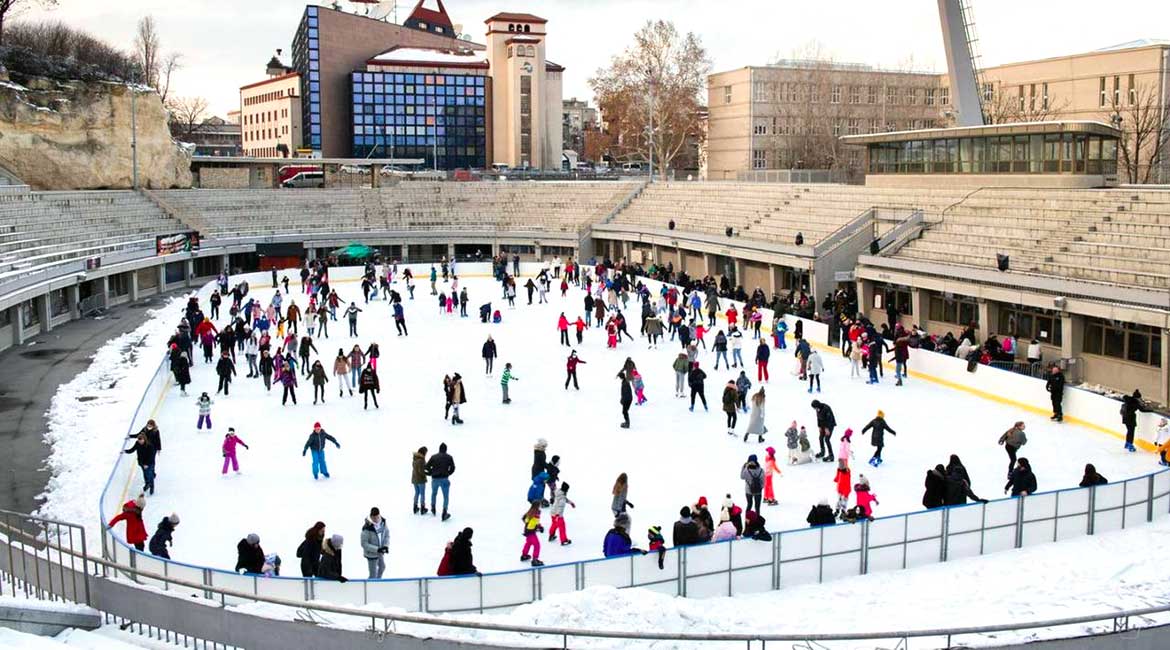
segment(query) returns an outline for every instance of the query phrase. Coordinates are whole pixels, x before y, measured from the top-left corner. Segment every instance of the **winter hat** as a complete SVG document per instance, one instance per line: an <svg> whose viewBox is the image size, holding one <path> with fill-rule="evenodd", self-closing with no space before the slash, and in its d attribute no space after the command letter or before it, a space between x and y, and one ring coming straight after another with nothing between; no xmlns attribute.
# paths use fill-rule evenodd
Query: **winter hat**
<svg viewBox="0 0 1170 650"><path fill-rule="evenodd" d="M753 522L757 519L758 515L755 511L749 510L746 514L746 519L749 524Z"/></svg>
<svg viewBox="0 0 1170 650"><path fill-rule="evenodd" d="M141 510L145 508L146 502L145 495L140 493L134 500L135 505Z"/></svg>
<svg viewBox="0 0 1170 650"><path fill-rule="evenodd" d="M628 531L630 524L630 519L627 513L620 513L615 519L615 527Z"/></svg>
<svg viewBox="0 0 1170 650"><path fill-rule="evenodd" d="M536 442L534 448L538 450L545 450L547 447L547 441L543 438L539 438Z"/></svg>
<svg viewBox="0 0 1170 650"><path fill-rule="evenodd" d="M884 411L879 409L877 412L877 417L880 418L884 418Z"/></svg>
<svg viewBox="0 0 1170 650"><path fill-rule="evenodd" d="M168 518L168 519L172 525L178 525L180 522L180 518L176 513L172 513Z"/></svg>
<svg viewBox="0 0 1170 650"><path fill-rule="evenodd" d="M648 528L648 532L649 536L661 536L661 526L656 525Z"/></svg>
<svg viewBox="0 0 1170 650"><path fill-rule="evenodd" d="M817 400L812 400L811 405L812 408L818 408L822 404Z"/></svg>
<svg viewBox="0 0 1170 650"><path fill-rule="evenodd" d="M728 493L722 503L722 508L728 510L733 506L733 501Z"/></svg>
<svg viewBox="0 0 1170 650"><path fill-rule="evenodd" d="M321 423L319 422L315 422L313 426L315 428L313 429L320 428L321 428Z"/></svg>
<svg viewBox="0 0 1170 650"><path fill-rule="evenodd" d="M823 506L828 506L829 502L827 498L822 498L818 501L818 505Z"/></svg>
<svg viewBox="0 0 1170 650"><path fill-rule="evenodd" d="M843 434L843 439L847 441L851 440L851 438L853 431L851 428L846 428L845 432Z"/></svg>
<svg viewBox="0 0 1170 650"><path fill-rule="evenodd" d="M770 446L765 449L769 457L774 456L775 454L775 449Z"/></svg>
<svg viewBox="0 0 1170 650"><path fill-rule="evenodd" d="M333 547L338 549L342 548L344 541L343 535L337 534L333 534L330 540Z"/></svg>
<svg viewBox="0 0 1170 650"><path fill-rule="evenodd" d="M551 464L555 465L559 464L560 456L558 455L553 455L551 458Z"/></svg>
<svg viewBox="0 0 1170 650"><path fill-rule="evenodd" d="M259 544L260 540L259 536L255 533L251 533L247 535L246 539L249 544L254 546Z"/></svg>
<svg viewBox="0 0 1170 650"><path fill-rule="evenodd" d="M867 477L863 474L859 475L859 484L864 486L869 487L869 481Z"/></svg>
<svg viewBox="0 0 1170 650"><path fill-rule="evenodd" d="M756 454L750 454L748 458L748 462L757 463L758 463L758 458Z"/></svg>
<svg viewBox="0 0 1170 650"><path fill-rule="evenodd" d="M706 497L704 496L700 496L697 502L698 507L699 506L706 507L708 506L708 501Z"/></svg>
<svg viewBox="0 0 1170 650"><path fill-rule="evenodd" d="M565 494L567 494L570 488L570 484L566 482L562 482L560 486L560 491Z"/></svg>
<svg viewBox="0 0 1170 650"><path fill-rule="evenodd" d="M679 513L681 518L690 518L692 515L691 509L687 506L681 508Z"/></svg>

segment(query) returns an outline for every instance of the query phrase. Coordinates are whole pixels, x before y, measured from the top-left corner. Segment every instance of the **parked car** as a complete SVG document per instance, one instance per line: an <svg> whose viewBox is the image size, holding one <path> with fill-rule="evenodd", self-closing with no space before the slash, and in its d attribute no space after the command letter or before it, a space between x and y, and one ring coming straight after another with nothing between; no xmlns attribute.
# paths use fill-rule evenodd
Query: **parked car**
<svg viewBox="0 0 1170 650"><path fill-rule="evenodd" d="M320 188L324 187L325 181L324 172L320 171L302 171L295 174L287 180L282 183L282 186L288 188Z"/></svg>

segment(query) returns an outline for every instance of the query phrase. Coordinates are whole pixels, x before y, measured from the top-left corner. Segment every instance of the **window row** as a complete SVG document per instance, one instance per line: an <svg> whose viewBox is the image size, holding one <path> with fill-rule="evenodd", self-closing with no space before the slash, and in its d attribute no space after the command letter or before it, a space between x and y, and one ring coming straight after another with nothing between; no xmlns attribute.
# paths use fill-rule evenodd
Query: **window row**
<svg viewBox="0 0 1170 650"><path fill-rule="evenodd" d="M1162 346L1161 330L1150 326L1122 323L1096 318L1086 318L1082 352L1090 354L1106 356L1161 368Z"/></svg>
<svg viewBox="0 0 1170 650"><path fill-rule="evenodd" d="M922 140L875 144L869 146L869 173L1046 173L1115 174L1117 167L1117 143L1116 139L1082 134L1051 134L952 139Z"/></svg>
<svg viewBox="0 0 1170 650"><path fill-rule="evenodd" d="M352 72L352 83L377 84L401 84L475 86L484 86L486 77L477 75L439 74L369 72Z"/></svg>

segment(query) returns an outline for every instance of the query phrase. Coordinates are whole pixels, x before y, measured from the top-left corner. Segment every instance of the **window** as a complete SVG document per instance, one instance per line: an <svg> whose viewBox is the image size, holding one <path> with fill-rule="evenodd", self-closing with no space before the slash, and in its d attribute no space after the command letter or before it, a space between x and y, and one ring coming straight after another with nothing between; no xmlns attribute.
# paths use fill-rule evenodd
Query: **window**
<svg viewBox="0 0 1170 650"><path fill-rule="evenodd" d="M766 123L762 122L758 122L754 125L753 132L754 135L767 135L767 128Z"/></svg>
<svg viewBox="0 0 1170 650"><path fill-rule="evenodd" d="M1048 83L1044 82L1042 85L1042 109L1046 111L1049 109L1049 100Z"/></svg>
<svg viewBox="0 0 1170 650"><path fill-rule="evenodd" d="M1161 367L1161 352L1162 338L1161 331L1154 327L1087 317L1083 342L1083 353L1112 357L1155 367Z"/></svg>
<svg viewBox="0 0 1170 650"><path fill-rule="evenodd" d="M848 103L852 105L860 104L860 87L852 84L849 88L849 96Z"/></svg>
<svg viewBox="0 0 1170 650"><path fill-rule="evenodd" d="M949 99L950 95L949 91L949 87L944 87L940 89L940 105L945 106L949 105Z"/></svg>
<svg viewBox="0 0 1170 650"><path fill-rule="evenodd" d="M753 101L760 102L766 102L771 101L770 97L771 93L768 90L768 85L764 82L758 81L753 83Z"/></svg>
<svg viewBox="0 0 1170 650"><path fill-rule="evenodd" d="M998 332L1003 335L1014 335L1022 342L1034 339L1046 344L1057 346L1062 345L1062 324L1060 312L1044 309L1022 306L1004 306L1000 307L999 315Z"/></svg>
<svg viewBox="0 0 1170 650"><path fill-rule="evenodd" d="M830 102L832 104L841 104L841 87L838 85L833 85L831 89Z"/></svg>
<svg viewBox="0 0 1170 650"><path fill-rule="evenodd" d="M877 133L881 132L882 128L882 123L880 119L871 119L869 127L869 133Z"/></svg>
<svg viewBox="0 0 1170 650"><path fill-rule="evenodd" d="M903 286L890 285L885 283L874 283L874 309L886 311L889 306L894 306L901 315L913 316L910 288Z"/></svg>
<svg viewBox="0 0 1170 650"><path fill-rule="evenodd" d="M752 153L752 169L766 169L766 152L763 150L755 149Z"/></svg>
<svg viewBox="0 0 1170 650"><path fill-rule="evenodd" d="M886 104L891 105L898 105L898 100L897 89L891 86L886 88Z"/></svg>
<svg viewBox="0 0 1170 650"><path fill-rule="evenodd" d="M924 96L924 104L928 106L935 106L936 89L932 88L926 88Z"/></svg>
<svg viewBox="0 0 1170 650"><path fill-rule="evenodd" d="M847 129L847 135L858 135L860 132L860 119L852 118L848 120Z"/></svg>
<svg viewBox="0 0 1170 650"><path fill-rule="evenodd" d="M724 104L730 104L732 100L732 86L727 85L723 87Z"/></svg>
<svg viewBox="0 0 1170 650"><path fill-rule="evenodd" d="M832 136L837 137L841 135L842 127L842 122L839 120L834 120L832 127Z"/></svg>
<svg viewBox="0 0 1170 650"><path fill-rule="evenodd" d="M1128 74L1128 102L1131 106L1137 104L1137 90L1135 86L1135 74Z"/></svg>
<svg viewBox="0 0 1170 650"><path fill-rule="evenodd" d="M1113 106L1121 106L1121 95L1120 76L1113 76Z"/></svg>
<svg viewBox="0 0 1170 650"><path fill-rule="evenodd" d="M992 101L994 97L994 85L991 83L984 83L983 86L982 93L983 101L988 102Z"/></svg>
<svg viewBox="0 0 1170 650"><path fill-rule="evenodd" d="M1099 107L1105 107L1107 102L1106 87L1106 77L1099 77Z"/></svg>
<svg viewBox="0 0 1170 650"><path fill-rule="evenodd" d="M932 295L930 299L929 316L930 320L964 326L971 323L978 325L978 305L972 298L948 297L944 295Z"/></svg>
<svg viewBox="0 0 1170 650"><path fill-rule="evenodd" d="M812 104L816 104L820 102L819 85L814 83L815 84L809 84L808 88L809 96L809 100Z"/></svg>
<svg viewBox="0 0 1170 650"><path fill-rule="evenodd" d="M800 85L794 82L786 83L787 91L787 100L794 103L800 101L799 92Z"/></svg>
<svg viewBox="0 0 1170 650"><path fill-rule="evenodd" d="M1018 111L1023 112L1025 109L1025 100L1024 89L1023 85L1019 85L1017 91Z"/></svg>
<svg viewBox="0 0 1170 650"><path fill-rule="evenodd" d="M906 88L905 92L906 100L907 105L918 105L918 95L917 88L910 88Z"/></svg>
<svg viewBox="0 0 1170 650"><path fill-rule="evenodd" d="M1036 107L1036 84L1030 84L1029 93L1029 110L1035 111Z"/></svg>
<svg viewBox="0 0 1170 650"><path fill-rule="evenodd" d="M867 104L876 104L878 99L878 86L869 86L867 89Z"/></svg>

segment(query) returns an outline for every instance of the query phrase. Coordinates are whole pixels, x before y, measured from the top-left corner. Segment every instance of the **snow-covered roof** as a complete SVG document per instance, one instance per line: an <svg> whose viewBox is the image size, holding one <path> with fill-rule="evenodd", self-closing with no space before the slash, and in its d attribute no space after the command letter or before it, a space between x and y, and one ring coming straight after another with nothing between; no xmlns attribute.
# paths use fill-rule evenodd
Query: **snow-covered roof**
<svg viewBox="0 0 1170 650"><path fill-rule="evenodd" d="M1142 38L1101 48L1096 51L1100 52L1113 51L1152 46L1161 45L1170 45L1170 39Z"/></svg>
<svg viewBox="0 0 1170 650"><path fill-rule="evenodd" d="M486 63L486 59L479 53L471 51L455 51L424 48L402 47L396 47L377 56L372 60L380 62L415 62L475 64Z"/></svg>

